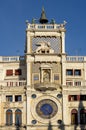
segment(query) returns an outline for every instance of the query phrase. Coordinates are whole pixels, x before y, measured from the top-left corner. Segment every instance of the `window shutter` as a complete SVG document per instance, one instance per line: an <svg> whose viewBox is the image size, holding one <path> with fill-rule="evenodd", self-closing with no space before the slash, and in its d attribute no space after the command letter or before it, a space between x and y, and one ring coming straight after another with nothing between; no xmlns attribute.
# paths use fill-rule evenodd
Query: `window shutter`
<svg viewBox="0 0 86 130"><path fill-rule="evenodd" d="M12 76L13 74L13 70L6 70L6 76Z"/></svg>
<svg viewBox="0 0 86 130"><path fill-rule="evenodd" d="M68 96L68 101L71 101L71 95Z"/></svg>
<svg viewBox="0 0 86 130"><path fill-rule="evenodd" d="M15 75L21 75L22 73L21 74L21 69L16 69L15 71Z"/></svg>

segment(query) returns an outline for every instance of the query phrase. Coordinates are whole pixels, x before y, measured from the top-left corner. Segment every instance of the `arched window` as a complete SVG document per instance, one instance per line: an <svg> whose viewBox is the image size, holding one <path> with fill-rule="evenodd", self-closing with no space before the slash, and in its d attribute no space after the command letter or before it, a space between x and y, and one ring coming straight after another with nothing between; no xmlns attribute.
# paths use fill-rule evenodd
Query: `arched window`
<svg viewBox="0 0 86 130"><path fill-rule="evenodd" d="M86 124L86 110L85 109L81 109L80 112L80 124Z"/></svg>
<svg viewBox="0 0 86 130"><path fill-rule="evenodd" d="M72 109L71 114L71 124L77 124L78 122L78 113L76 109Z"/></svg>
<svg viewBox="0 0 86 130"><path fill-rule="evenodd" d="M8 109L6 112L6 125L12 125L12 121L13 123L12 119L13 121L12 117L13 119L12 114L12 110Z"/></svg>
<svg viewBox="0 0 86 130"><path fill-rule="evenodd" d="M15 112L15 125L16 125L20 126L22 122L22 113L20 109L17 109Z"/></svg>

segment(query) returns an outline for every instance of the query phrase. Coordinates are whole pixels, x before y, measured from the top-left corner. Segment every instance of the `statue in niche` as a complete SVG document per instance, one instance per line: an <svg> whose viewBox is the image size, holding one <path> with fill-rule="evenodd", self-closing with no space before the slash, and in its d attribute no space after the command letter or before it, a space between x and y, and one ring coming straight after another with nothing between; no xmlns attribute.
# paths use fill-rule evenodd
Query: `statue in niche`
<svg viewBox="0 0 86 130"><path fill-rule="evenodd" d="M51 49L50 42L42 41L38 43L35 44L38 46L38 47L35 52L38 53L54 53L54 51L55 50Z"/></svg>
<svg viewBox="0 0 86 130"><path fill-rule="evenodd" d="M50 70L45 69L43 72L43 81L45 82L49 82L50 80Z"/></svg>

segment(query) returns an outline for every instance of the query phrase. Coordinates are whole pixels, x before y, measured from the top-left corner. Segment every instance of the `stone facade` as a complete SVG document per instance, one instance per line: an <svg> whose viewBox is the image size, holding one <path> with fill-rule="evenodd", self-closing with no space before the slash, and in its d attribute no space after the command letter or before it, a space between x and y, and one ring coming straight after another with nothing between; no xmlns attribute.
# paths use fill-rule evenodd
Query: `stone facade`
<svg viewBox="0 0 86 130"><path fill-rule="evenodd" d="M81 130L81 129L85 130L86 118L86 57L80 56L67 56L65 50L65 22L61 24L51 23L46 24L44 23L33 23L31 24L27 22L26 34L25 55L21 57L22 56L12 56L0 57L0 130L53 130Z"/></svg>

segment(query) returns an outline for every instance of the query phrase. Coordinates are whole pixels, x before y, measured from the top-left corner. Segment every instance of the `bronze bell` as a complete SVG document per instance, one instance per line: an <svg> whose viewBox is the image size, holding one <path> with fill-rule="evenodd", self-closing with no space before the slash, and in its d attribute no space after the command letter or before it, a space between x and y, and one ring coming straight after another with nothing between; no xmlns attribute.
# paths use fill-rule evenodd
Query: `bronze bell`
<svg viewBox="0 0 86 130"><path fill-rule="evenodd" d="M41 16L39 20L40 23L43 24L48 23L48 18L47 20L46 15L43 7L42 10Z"/></svg>

